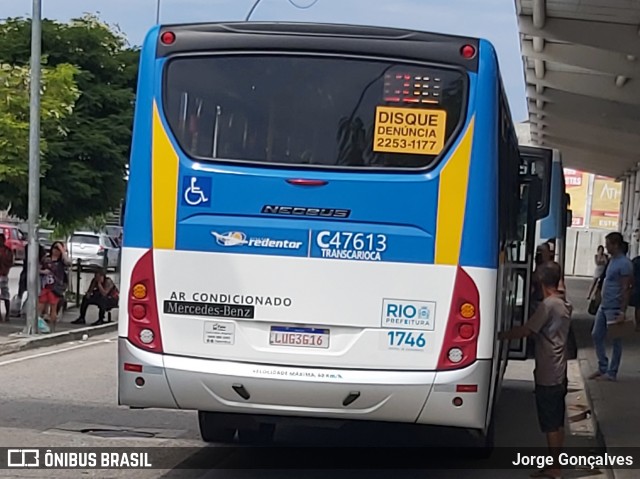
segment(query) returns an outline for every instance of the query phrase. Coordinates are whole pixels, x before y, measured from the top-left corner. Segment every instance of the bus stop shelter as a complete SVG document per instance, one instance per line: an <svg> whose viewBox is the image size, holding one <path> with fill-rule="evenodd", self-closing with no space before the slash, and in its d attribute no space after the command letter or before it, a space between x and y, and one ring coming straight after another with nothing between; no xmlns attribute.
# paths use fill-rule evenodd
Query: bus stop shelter
<svg viewBox="0 0 640 479"><path fill-rule="evenodd" d="M640 225L640 2L633 0L515 0L518 19L527 95L531 141L535 145L559 149L562 153L564 166L615 178L622 183L620 230L629 242ZM638 254L638 241L631 241L631 256Z"/></svg>

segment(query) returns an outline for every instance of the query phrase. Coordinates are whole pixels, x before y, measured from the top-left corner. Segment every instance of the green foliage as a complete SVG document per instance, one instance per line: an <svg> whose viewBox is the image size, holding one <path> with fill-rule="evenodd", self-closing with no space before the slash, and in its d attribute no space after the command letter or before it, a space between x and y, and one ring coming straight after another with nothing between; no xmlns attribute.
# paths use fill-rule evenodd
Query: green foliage
<svg viewBox="0 0 640 479"><path fill-rule="evenodd" d="M73 234L74 231L92 231L96 233L100 232L107 224L107 214L101 214L99 215L93 216L68 223L62 224L58 224L53 227L54 231L54 236L57 238L65 238Z"/></svg>
<svg viewBox="0 0 640 479"><path fill-rule="evenodd" d="M58 224L53 228L53 238L60 239L64 238L68 238L76 229L76 224Z"/></svg>
<svg viewBox="0 0 640 479"><path fill-rule="evenodd" d="M0 64L0 205L5 206L9 204L25 191L28 183L29 101L30 75L28 67ZM71 114L79 93L74 78L78 72L77 68L68 64L60 64L53 68L45 68L42 73L41 102L41 128L46 134L40 144L40 152L47 152L47 139L52 140L56 138L64 139L67 133L63 120ZM41 166L45 175L50 166L44 159Z"/></svg>
<svg viewBox="0 0 640 479"><path fill-rule="evenodd" d="M44 174L41 179L41 212L54 222L69 226L92 216L98 216L117 207L124 194L124 178L130 150L134 95L137 78L139 51L128 46L125 38L119 30L102 22L96 16L86 15L66 24L48 20L43 21L42 49L48 71L70 74L70 65L75 65L74 78L80 94L71 110L59 109L67 115L54 113L57 123L42 121ZM28 64L30 55L30 20L18 18L0 22L0 62L19 68ZM0 173L0 209L11 203L11 213L24 218L27 212L26 163L27 156L23 156L27 143L8 140L16 150L12 162L7 162L0 152L0 170L14 172L19 178L20 188L7 189ZM14 129L12 138L19 140L23 138ZM58 110L45 108L43 96L42 113ZM5 136L0 125L0 138Z"/></svg>
<svg viewBox="0 0 640 479"><path fill-rule="evenodd" d="M103 230L107 223L107 219L106 215L99 215L88 218L85 222L86 225L89 230L97 233Z"/></svg>

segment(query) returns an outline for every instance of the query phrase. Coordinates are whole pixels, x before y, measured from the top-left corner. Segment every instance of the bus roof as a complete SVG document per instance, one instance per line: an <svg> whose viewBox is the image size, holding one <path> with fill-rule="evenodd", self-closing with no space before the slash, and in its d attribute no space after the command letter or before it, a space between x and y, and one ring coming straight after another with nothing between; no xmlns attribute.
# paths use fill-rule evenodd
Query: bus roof
<svg viewBox="0 0 640 479"><path fill-rule="evenodd" d="M478 49L483 39L397 28L329 23L271 22L216 22L161 25L157 38L161 38L162 34L169 31L175 33L175 41L168 45L158 41L157 56L162 57L174 54L211 50L253 48L265 49L264 39L269 37L268 48L293 48L297 50L317 50L319 43L326 49L337 47L342 52L375 53L388 53L393 55L425 57L424 43L432 44L428 54L431 61L440 60L444 63L458 64L473 71L477 71L478 55L471 59L464 59L460 53L462 47L469 44ZM403 47L394 49L387 46L396 44ZM383 40L394 40L384 45Z"/></svg>
<svg viewBox="0 0 640 479"><path fill-rule="evenodd" d="M227 30L242 33L282 33L289 34L298 33L306 35L341 35L365 37L369 38L375 36L394 38L400 38L417 34L425 34L435 37L441 37L471 41L480 41L480 38L475 37L446 34L414 29L349 23L327 23L280 21L253 21L249 22L235 21L226 21L224 22L197 22L160 24L159 28L163 30L168 28L177 29L191 29L201 31Z"/></svg>

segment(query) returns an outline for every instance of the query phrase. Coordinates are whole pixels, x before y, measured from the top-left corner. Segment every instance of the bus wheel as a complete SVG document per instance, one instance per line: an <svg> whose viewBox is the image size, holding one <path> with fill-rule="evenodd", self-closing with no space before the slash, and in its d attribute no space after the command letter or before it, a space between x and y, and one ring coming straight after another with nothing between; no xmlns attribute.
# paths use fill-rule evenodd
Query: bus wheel
<svg viewBox="0 0 640 479"><path fill-rule="evenodd" d="M485 434L481 431L476 431L473 433L474 439L474 444L470 451L472 458L481 460L484 459L488 459L493 453L495 442L495 429L493 417Z"/></svg>
<svg viewBox="0 0 640 479"><path fill-rule="evenodd" d="M236 430L234 427L230 427L222 415L210 412L198 411L199 430L203 441L214 443L225 443L232 442L234 438Z"/></svg>
<svg viewBox="0 0 640 479"><path fill-rule="evenodd" d="M275 424L260 423L257 429L247 429L243 428L238 430L238 436L240 444L251 444L262 445L269 444L273 441L275 433Z"/></svg>

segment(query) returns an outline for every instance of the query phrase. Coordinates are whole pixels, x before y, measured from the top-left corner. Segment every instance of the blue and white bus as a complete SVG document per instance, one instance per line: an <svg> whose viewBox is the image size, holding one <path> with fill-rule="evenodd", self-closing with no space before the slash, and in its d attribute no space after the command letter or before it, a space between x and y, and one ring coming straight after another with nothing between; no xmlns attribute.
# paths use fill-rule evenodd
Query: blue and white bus
<svg viewBox="0 0 640 479"><path fill-rule="evenodd" d="M550 185L549 188L549 211L548 215L538 221L536 245L546 242L550 242L555 248L555 260L564 267L566 259L566 242L567 230L571 223L570 197L566 190L564 171L562 161L561 152L556 149L544 149L552 158L552 170L548 176Z"/></svg>
<svg viewBox="0 0 640 479"><path fill-rule="evenodd" d="M570 196L566 191L564 171L561 152L557 149L529 145L519 147L524 163L535 164L541 190L540 201L537 214L538 220L535 226L535 246L548 243L554 252L555 261L562 265L564 275L566 256L566 244L567 230L571 223ZM532 342L524 339L511 345L511 357L521 359L533 356ZM575 358L575 339L572 331L569 339L571 356ZM523 308L527 311L531 311L527 298L523 297Z"/></svg>
<svg viewBox="0 0 640 479"><path fill-rule="evenodd" d="M518 270L533 258L533 238L522 233L535 219L539 190L521 160L494 49L488 41L415 31L361 26L264 22L158 26L149 31L142 50L124 228L121 316L119 327L119 403L127 406L197 410L204 441L254 440L268 441L282 418L373 421L457 427L473 431L485 446L491 443L493 412L507 360L507 347L497 339L498 333L511 326L517 308Z"/></svg>

